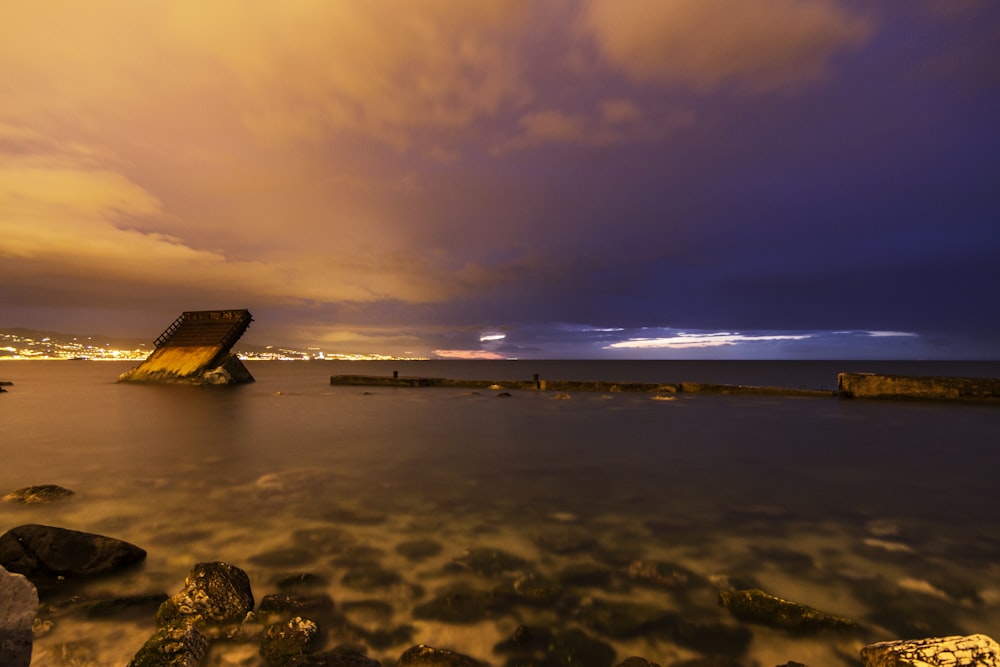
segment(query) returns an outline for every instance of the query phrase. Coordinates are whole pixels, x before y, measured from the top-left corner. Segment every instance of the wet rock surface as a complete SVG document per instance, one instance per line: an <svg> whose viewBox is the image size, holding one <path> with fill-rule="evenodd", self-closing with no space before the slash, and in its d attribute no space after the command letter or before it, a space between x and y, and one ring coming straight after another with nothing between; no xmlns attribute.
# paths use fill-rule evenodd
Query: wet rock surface
<svg viewBox="0 0 1000 667"><path fill-rule="evenodd" d="M406 650L400 657L396 667L485 667L482 663L468 656L454 651L422 645L417 645Z"/></svg>

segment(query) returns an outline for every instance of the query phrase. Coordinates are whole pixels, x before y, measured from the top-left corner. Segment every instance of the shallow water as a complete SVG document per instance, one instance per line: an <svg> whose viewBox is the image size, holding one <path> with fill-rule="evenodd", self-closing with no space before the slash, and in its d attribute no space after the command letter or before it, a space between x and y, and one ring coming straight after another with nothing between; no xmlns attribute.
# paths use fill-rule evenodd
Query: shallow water
<svg viewBox="0 0 1000 667"><path fill-rule="evenodd" d="M837 370L997 376L998 364L895 364L811 362L496 362L261 362L248 364L256 384L228 388L118 385L114 379L133 364L86 362L8 362L0 365L0 379L16 382L0 399L0 494L31 484L57 483L77 492L69 501L29 507L0 503L0 529L38 522L118 537L143 547L149 554L144 567L85 587L88 595L178 591L195 562L225 559L250 573L256 599L277 591L280 576L306 571L326 578L323 588L358 626L388 631L411 626L395 643L364 648L390 665L407 646L420 643L450 648L499 666L507 659L492 649L522 622L554 628L580 627L614 647L619 661L635 653L664 665L700 654L654 632L626 638L602 636L586 619L589 600L631 601L736 625L709 585L685 594L649 586L624 574L635 559L676 563L713 582L751 583L782 597L862 621L864 634L805 639L757 625L742 664L769 666L795 660L812 665L856 664L859 647L868 641L961 632L1000 635L1000 504L994 481L1000 462L1000 410L997 406L745 396L681 395L667 402L636 394L574 394L566 401L547 393L517 392L501 401L494 391L332 387L328 376L341 373L400 374L502 380L531 378L664 382L689 381L834 388ZM79 613L52 614L52 629L36 640L33 665L125 665L154 627L149 610L110 620L92 620ZM552 580L581 563L612 571L600 584L574 585L559 605L514 604L468 624L414 618L414 611L456 582L486 592L530 571ZM510 571L488 576L449 566L471 548L500 549L524 561ZM210 664L260 664L249 647L217 647ZM439 552L411 560L396 550L399 544L421 539L439 543ZM349 604L366 600L388 602L391 607Z"/></svg>

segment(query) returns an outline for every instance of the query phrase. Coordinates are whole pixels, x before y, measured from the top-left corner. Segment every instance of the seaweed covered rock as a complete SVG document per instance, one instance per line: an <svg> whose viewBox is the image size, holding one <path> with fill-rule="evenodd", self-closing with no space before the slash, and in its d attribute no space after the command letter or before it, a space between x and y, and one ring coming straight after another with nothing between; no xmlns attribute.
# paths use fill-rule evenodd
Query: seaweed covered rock
<svg viewBox="0 0 1000 667"><path fill-rule="evenodd" d="M8 571L23 574L37 585L41 582L49 582L65 578L87 577L105 574L119 570L146 559L146 551L130 543L114 538L56 527L34 524L29 524L10 529L0 537L0 562Z"/></svg>
<svg viewBox="0 0 1000 667"><path fill-rule="evenodd" d="M31 661L32 651L32 626L38 607L38 597L35 587L23 575L10 573L0 566L0 643L0 665L7 667L28 667Z"/></svg>
<svg viewBox="0 0 1000 667"><path fill-rule="evenodd" d="M224 562L197 563L186 578L184 588L162 604L157 614L157 621L162 626L178 623L200 625L208 623L240 622L253 610L254 600L248 575L242 569Z"/></svg>
<svg viewBox="0 0 1000 667"><path fill-rule="evenodd" d="M57 485L49 484L24 487L3 496L3 501L19 504L34 504L51 502L67 498L74 495L73 491Z"/></svg>
<svg viewBox="0 0 1000 667"><path fill-rule="evenodd" d="M146 642L129 663L127 667L199 667L207 654L209 642L193 625L178 624L159 628Z"/></svg>
<svg viewBox="0 0 1000 667"><path fill-rule="evenodd" d="M852 630L858 627L856 622L851 619L828 614L803 604L782 599L758 589L732 591L722 590L719 594L719 603L728 608L735 618L745 621L765 625L799 634L811 634L829 630Z"/></svg>

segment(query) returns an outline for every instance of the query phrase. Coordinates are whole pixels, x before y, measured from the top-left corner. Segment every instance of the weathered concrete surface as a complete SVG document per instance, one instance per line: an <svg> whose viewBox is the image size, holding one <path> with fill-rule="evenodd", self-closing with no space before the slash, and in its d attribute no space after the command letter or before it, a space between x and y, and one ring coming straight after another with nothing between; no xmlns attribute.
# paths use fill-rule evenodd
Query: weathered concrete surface
<svg viewBox="0 0 1000 667"><path fill-rule="evenodd" d="M989 401L1000 401L1000 379L923 376L884 375L871 373L839 373L838 378L838 388L842 395L855 398L924 399L947 400Z"/></svg>
<svg viewBox="0 0 1000 667"><path fill-rule="evenodd" d="M838 394L832 391L699 383L656 383L552 380L544 379L522 381L514 380L495 381L395 376L335 375L330 378L330 385L353 386L411 387L441 387L475 389L531 390L561 392L626 393L673 394L677 393L771 395L814 397L832 397Z"/></svg>
<svg viewBox="0 0 1000 667"><path fill-rule="evenodd" d="M119 378L119 382L187 384L233 384L254 382L254 378L239 359L229 351L253 320L248 310L224 310L220 311L192 311L183 313L156 341L157 347L142 364L122 374Z"/></svg>
<svg viewBox="0 0 1000 667"><path fill-rule="evenodd" d="M860 651L864 667L1000 667L1000 645L987 635L977 634L973 635L883 642L866 646Z"/></svg>

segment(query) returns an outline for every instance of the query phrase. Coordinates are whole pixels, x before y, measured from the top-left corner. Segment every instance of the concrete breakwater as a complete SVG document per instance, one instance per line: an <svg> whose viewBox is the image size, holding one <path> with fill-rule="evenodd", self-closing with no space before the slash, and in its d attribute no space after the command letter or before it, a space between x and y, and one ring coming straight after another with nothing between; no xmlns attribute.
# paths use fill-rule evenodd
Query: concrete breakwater
<svg viewBox="0 0 1000 667"><path fill-rule="evenodd" d="M401 376L396 372L391 376L357 375L335 375L330 377L330 384L340 386L393 387L436 387L474 389L548 391L559 392L642 393L659 395L690 394L760 395L769 396L945 400L954 401L1000 402L1000 379L886 375L870 373L838 373L838 390L833 390L686 382L662 383L553 380L535 377L531 380L478 380Z"/></svg>
<svg viewBox="0 0 1000 667"><path fill-rule="evenodd" d="M962 401L993 401L1000 402L1000 379L984 378L908 376L865 373L839 373L838 378L838 390L844 396L857 398L903 399L953 400Z"/></svg>
<svg viewBox="0 0 1000 667"><path fill-rule="evenodd" d="M535 378L527 381L510 380L498 381L399 376L395 373L391 376L353 375L335 375L330 378L330 385L381 387L438 387L472 389L519 390L566 392L624 393L645 393L658 395L683 393L696 394L735 394L789 396L832 397L837 395L837 391L684 382L676 383L655 383L555 380Z"/></svg>

